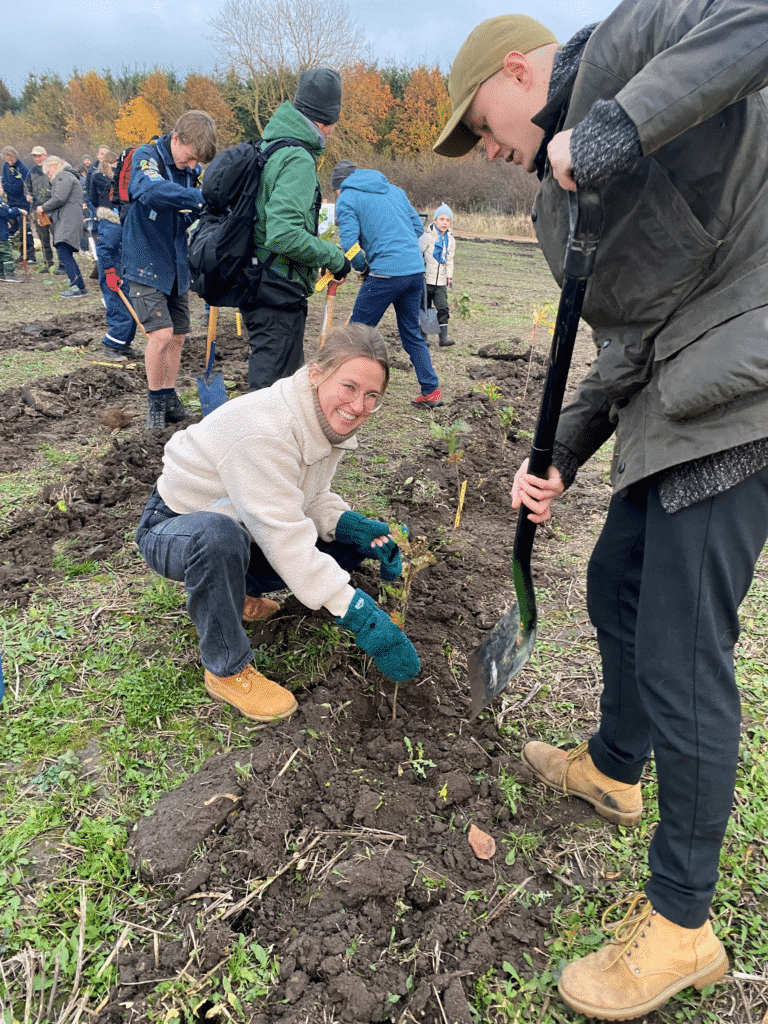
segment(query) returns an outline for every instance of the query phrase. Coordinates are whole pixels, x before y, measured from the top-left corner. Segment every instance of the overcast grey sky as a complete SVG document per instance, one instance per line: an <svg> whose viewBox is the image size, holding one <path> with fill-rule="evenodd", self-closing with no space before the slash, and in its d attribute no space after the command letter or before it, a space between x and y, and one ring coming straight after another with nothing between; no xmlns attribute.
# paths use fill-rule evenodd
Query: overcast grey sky
<svg viewBox="0 0 768 1024"><path fill-rule="evenodd" d="M29 73L56 72L66 80L72 70L149 69L156 65L174 69L183 76L190 71L213 72L216 58L208 22L223 4L223 0L57 0L42 6L15 1L3 5L2 24L3 43L0 76L13 95L19 96ZM502 4L488 0L423 0L419 3L392 0L382 3L348 0L350 14L367 37L373 57L381 64L438 65L447 72L455 53L472 28L487 17L520 11L537 17L551 28L561 42L566 40L581 26L603 19L616 5L616 0L539 0L534 4L515 0ZM331 0L328 8L330 17L334 6Z"/></svg>

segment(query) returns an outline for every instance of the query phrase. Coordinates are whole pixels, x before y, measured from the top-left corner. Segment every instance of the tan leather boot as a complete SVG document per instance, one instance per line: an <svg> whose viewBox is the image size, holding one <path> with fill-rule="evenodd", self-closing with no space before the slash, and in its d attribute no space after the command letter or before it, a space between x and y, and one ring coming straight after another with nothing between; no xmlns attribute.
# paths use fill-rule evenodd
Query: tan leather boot
<svg viewBox="0 0 768 1024"><path fill-rule="evenodd" d="M262 597L254 597L246 595L245 599L242 620L248 622L266 620L278 611L280 607L279 603Z"/></svg>
<svg viewBox="0 0 768 1024"><path fill-rule="evenodd" d="M678 926L657 913L644 895L640 893L620 903L629 902L629 908L623 920L608 929L615 931L612 940L599 950L569 964L563 970L558 986L561 997L569 1006L588 1017L621 1021L640 1017L662 1006L671 996L691 985L699 990L721 979L728 969L728 958L709 921L699 928L689 929ZM606 915L619 904L614 904L603 916L604 926Z"/></svg>
<svg viewBox="0 0 768 1024"><path fill-rule="evenodd" d="M240 673L226 677L218 677L205 669L205 687L211 697L221 703L227 703L238 709L246 718L262 722L270 722L287 718L297 709L297 703L291 692L270 680L256 670L253 664L248 664Z"/></svg>
<svg viewBox="0 0 768 1024"><path fill-rule="evenodd" d="M523 761L544 784L566 795L576 796L592 804L601 815L612 822L624 825L638 824L641 819L643 805L640 784L624 784L611 779L596 768L588 751L586 742L570 751L565 751L545 743L532 740L524 746L521 757Z"/></svg>

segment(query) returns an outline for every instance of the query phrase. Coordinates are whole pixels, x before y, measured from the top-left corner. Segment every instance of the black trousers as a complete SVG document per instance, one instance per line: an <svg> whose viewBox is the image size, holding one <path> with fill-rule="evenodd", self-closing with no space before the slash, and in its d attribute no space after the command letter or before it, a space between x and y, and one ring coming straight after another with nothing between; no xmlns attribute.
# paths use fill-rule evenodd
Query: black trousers
<svg viewBox="0 0 768 1024"><path fill-rule="evenodd" d="M438 324L443 326L447 324L450 318L449 305L447 295L447 286L443 285L427 284L427 309L432 306L436 309Z"/></svg>
<svg viewBox="0 0 768 1024"><path fill-rule="evenodd" d="M735 679L733 649L739 635L738 609L752 582L755 564L768 536L768 467L725 492L669 516L661 507L657 484L648 481L615 496L589 564L587 590L589 616L597 630L603 673L599 731L589 740L590 753L597 767L611 778L628 783L638 783L645 761L653 751L658 781L659 823L649 849L650 878L644 890L657 911L680 926L694 928L705 923L717 880L719 855L732 805L739 747L740 698Z"/></svg>
<svg viewBox="0 0 768 1024"><path fill-rule="evenodd" d="M250 392L270 386L278 380L291 375L304 364L303 340L308 306L304 303L295 308L277 308L264 305L257 305L241 307L241 313L249 334L250 350L248 374Z"/></svg>

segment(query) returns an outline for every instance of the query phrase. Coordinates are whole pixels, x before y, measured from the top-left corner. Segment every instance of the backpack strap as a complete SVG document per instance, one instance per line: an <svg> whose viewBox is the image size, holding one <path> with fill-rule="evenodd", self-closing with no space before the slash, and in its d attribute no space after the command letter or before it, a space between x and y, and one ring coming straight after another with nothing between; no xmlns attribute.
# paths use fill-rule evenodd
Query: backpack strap
<svg viewBox="0 0 768 1024"><path fill-rule="evenodd" d="M314 160L314 156L309 146L301 140L289 137L284 139L277 140L264 148L264 139L260 140L259 151L262 155L264 165L274 152L287 147L299 147L305 149ZM319 213L322 200L322 193L316 185L315 206L315 233L319 224ZM288 259L288 279L293 281L297 265L295 261ZM269 268L276 257L277 253L271 253L264 263Z"/></svg>

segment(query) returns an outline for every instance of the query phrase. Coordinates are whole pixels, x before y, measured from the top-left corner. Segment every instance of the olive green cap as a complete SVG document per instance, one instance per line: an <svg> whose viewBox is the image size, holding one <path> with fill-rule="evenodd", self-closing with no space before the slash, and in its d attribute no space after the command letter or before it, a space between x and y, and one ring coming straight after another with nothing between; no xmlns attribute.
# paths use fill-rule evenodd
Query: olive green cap
<svg viewBox="0 0 768 1024"><path fill-rule="evenodd" d="M452 115L432 149L439 154L458 158L472 150L480 138L461 122L480 86L502 68L505 55L513 50L525 54L542 46L558 42L553 33L537 20L525 15L501 15L485 20L473 30L462 45L452 65L449 77L448 89L452 105Z"/></svg>

